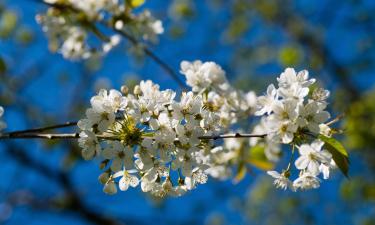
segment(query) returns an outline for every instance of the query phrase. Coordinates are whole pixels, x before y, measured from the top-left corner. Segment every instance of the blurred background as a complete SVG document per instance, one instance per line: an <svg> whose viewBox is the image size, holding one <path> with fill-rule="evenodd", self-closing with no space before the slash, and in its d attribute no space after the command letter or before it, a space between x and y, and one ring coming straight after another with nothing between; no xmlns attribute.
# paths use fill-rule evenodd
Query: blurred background
<svg viewBox="0 0 375 225"><path fill-rule="evenodd" d="M147 8L163 22L165 30L158 44L149 47L178 73L180 60L216 61L224 68L230 81L240 89L255 90L260 96L266 88L287 67L294 67L298 70L306 69L326 87L331 90L330 107L332 111L346 113L339 126L345 131L341 137L350 154L350 180L337 172L318 189L299 193L276 190L272 184L272 180L262 171L253 170L243 181L235 185L230 181L222 182L213 180L180 198L157 199L143 193L139 188L109 196L102 193L102 185L96 180L99 173L98 162L82 160L76 141L58 141L32 140L2 141L0 147L0 224L151 224L289 224L355 224L368 225L375 224L375 154L375 0L284 1L270 0L149 0L141 9ZM35 15L46 10L46 6L31 0L0 0L0 103L5 109L5 120L8 124L8 131L36 127L80 119L89 104L89 98L100 88L119 88L125 83L130 87L142 79L151 79L163 88L179 89L178 84L155 63L151 59L131 51L131 44L124 42L102 59L96 58L79 62L70 62L63 59L61 55L49 52L47 39L35 19Z"/></svg>

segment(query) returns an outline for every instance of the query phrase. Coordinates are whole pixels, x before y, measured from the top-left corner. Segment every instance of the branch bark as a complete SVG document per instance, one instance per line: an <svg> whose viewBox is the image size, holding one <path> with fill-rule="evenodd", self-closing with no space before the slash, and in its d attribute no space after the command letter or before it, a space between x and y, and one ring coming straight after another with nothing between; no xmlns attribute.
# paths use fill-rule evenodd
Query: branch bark
<svg viewBox="0 0 375 225"><path fill-rule="evenodd" d="M0 134L0 140L3 139L58 139L76 139L80 138L79 133L46 133L48 134L42 133L26 133L22 131L17 131L13 132ZM213 140L231 138L263 138L267 136L267 134L260 134L238 133L234 133L232 134L210 135L204 136L200 136L199 139L204 140ZM121 140L117 138L117 137L105 135L97 135L98 140L99 139L114 140Z"/></svg>

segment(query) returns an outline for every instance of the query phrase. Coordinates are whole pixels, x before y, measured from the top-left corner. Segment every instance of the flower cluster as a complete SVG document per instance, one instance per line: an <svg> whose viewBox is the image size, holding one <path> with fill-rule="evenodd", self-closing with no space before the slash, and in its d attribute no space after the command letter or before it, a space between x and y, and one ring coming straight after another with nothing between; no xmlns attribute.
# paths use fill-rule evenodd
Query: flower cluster
<svg viewBox="0 0 375 225"><path fill-rule="evenodd" d="M1 118L3 116L4 112L4 109L1 105L0 107L0 132L7 127L7 125Z"/></svg>
<svg viewBox="0 0 375 225"><path fill-rule="evenodd" d="M271 142L287 144L298 148L300 156L295 162L295 166L300 171L299 176L293 183L288 179L290 175L290 165L281 174L275 171L269 171L268 173L275 178L275 186L285 189L288 187L293 190L297 188L304 189L315 188L319 187L320 181L317 176L322 173L325 180L329 177L329 170L335 167L331 154L326 150L322 150L324 143L318 139L318 134L329 135L331 129L324 123L330 118L330 114L325 110L327 106L326 100L329 95L329 91L314 86L315 79L310 79L306 70L297 73L291 68L287 68L278 79L278 89L272 84L268 86L266 95L258 98L258 110L254 113L262 117L263 126Z"/></svg>
<svg viewBox="0 0 375 225"><path fill-rule="evenodd" d="M49 40L49 46L52 51L59 51L65 58L74 60L81 59L87 59L94 55L101 55L106 53L121 42L121 36L117 34L113 34L108 36L99 30L97 24L104 24L115 32L127 32L136 38L154 42L158 40L156 36L164 32L161 21L154 18L149 11L145 10L137 15L132 13L133 8L140 6L129 1L109 0L43 0L50 6L46 13L37 15L37 22L42 25L43 31L47 33Z"/></svg>
<svg viewBox="0 0 375 225"><path fill-rule="evenodd" d="M198 60L197 61L191 62L183 61L181 64L181 72L186 78L186 83L191 87L193 92L198 94L202 94L205 102L204 108L205 107L218 114L220 118L220 124L225 127L230 127L228 126L235 123L242 118L247 118L254 113L257 102L255 93L252 91L245 93L231 86L226 77L225 72L220 66L213 62L202 62Z"/></svg>
<svg viewBox="0 0 375 225"><path fill-rule="evenodd" d="M269 164L277 161L281 155L281 144L292 145L292 157L295 153L293 149L298 148L300 157L293 163L300 172L298 179L293 182L289 180L292 160L283 172L269 171L270 175L274 177L276 186L282 188L300 189L317 188L320 183L319 174L323 174L324 179L328 179L330 170L336 166L331 154L322 148L324 143L318 139L318 135L330 136L331 130L325 122L331 116L325 110L329 92L320 88L314 88L315 79L309 79L307 71L296 72L289 68L278 78L278 89L273 85L268 86L267 95L258 97L252 92L245 93L236 89L230 85L222 68L215 63L196 61L192 62L182 61L181 66L181 73L185 76L191 91L181 93L178 98L173 90L160 90L159 86L151 81L142 81L130 92L126 86L121 87L121 92L114 90L102 90L95 96L91 98L91 106L86 112L86 118L79 121L78 125L81 130L79 141L83 157L87 160L99 157L102 161L100 166L103 171L98 180L104 185L103 191L112 195L119 189L123 191L140 184L142 191L158 196L179 196L206 182L209 176L219 179L227 179L233 175L233 166L245 171L247 162L263 169L270 168ZM229 132L240 119L247 119L254 114L262 117L248 138L225 138L222 146L215 146L214 140L225 132Z"/></svg>
<svg viewBox="0 0 375 225"><path fill-rule="evenodd" d="M140 182L142 190L159 196L170 195L178 196L191 189L200 183L205 183L207 179L205 172L206 168L205 150L210 148L209 141L203 142L198 138L207 134L213 134L220 131L220 127L215 123L217 119L215 114L204 109L202 98L190 92L182 93L180 100L175 100L176 93L170 90L160 90L159 86L149 81L143 81L135 87L133 93L127 93L123 94L115 90L108 91L102 90L91 99L91 106L86 113L87 118L80 120L78 125L81 129L79 144L82 148L82 154L85 159L91 159L96 156L104 157L102 165L105 170L99 179L104 185L104 191L111 194L116 192L115 180L120 177L119 188L124 191L130 186L135 187ZM172 176L174 170L176 175Z"/></svg>

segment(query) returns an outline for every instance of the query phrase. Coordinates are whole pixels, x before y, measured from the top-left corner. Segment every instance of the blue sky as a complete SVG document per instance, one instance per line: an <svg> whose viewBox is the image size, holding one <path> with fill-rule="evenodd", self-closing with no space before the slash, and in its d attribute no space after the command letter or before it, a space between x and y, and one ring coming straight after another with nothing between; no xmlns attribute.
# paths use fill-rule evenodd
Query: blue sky
<svg viewBox="0 0 375 225"><path fill-rule="evenodd" d="M119 88L125 78L131 74L137 74L143 79L151 79L165 88L177 89L177 85L161 68L149 59L139 63L126 53L124 48L117 48L104 59L102 68L93 74L83 78L83 67L81 63L65 61L61 55L50 53L47 48L48 42L34 19L36 13L43 11L45 7L32 1L22 0L7 0L6 3L21 16L22 22L35 31L35 42L27 50L18 48L13 41L0 41L0 54L6 61L14 74L22 74L29 66L36 62L42 62L42 76L32 80L31 84L19 93L25 101L35 103L41 108L43 113L57 115L61 122L80 119L70 117L68 107L74 99L73 93L81 79L108 79L114 88ZM95 210L121 218L135 218L147 225L151 220L155 224L201 224L214 212L222 214L226 220L226 224L242 224L246 222L233 207L233 200L243 199L260 180L262 172L256 171L254 176L248 175L246 179L239 184L233 185L231 181L222 182L211 180L205 185L180 198L167 200L158 207L138 189L132 190L112 196L102 194L102 186L96 181L99 173L98 162L89 161L81 163L73 168L72 175L75 186L84 197L85 203ZM186 36L175 39L166 34L161 36L159 43L151 48L177 72L181 60L211 60L223 65L228 72L229 79L235 80L238 69L231 67L232 53L243 45L247 45L258 39L260 34L274 36L272 40L281 43L288 40L288 36L277 28L267 27L263 22L253 21L253 29L237 43L227 45L220 34L231 16L226 8L212 10L206 5L196 1L197 17L184 24L186 29ZM278 192L280 202L291 196L300 196L306 200L301 208L314 217L321 224L331 220L333 224L344 223L353 216L348 211L349 206L339 198L340 183L344 177L337 171L330 180L322 183L321 189L298 194ZM37 173L17 164L0 151L1 162L0 171L0 188L7 191L0 194L0 210L8 192L18 189L32 191L38 196L51 196L59 194L58 186ZM338 13L330 20L324 40L329 49L338 60L344 64L359 55L353 45L369 34L355 24L351 26L346 25L345 21L356 13L343 3ZM88 224L73 213L66 214L58 211L48 212L30 209L26 206L15 208L6 224ZM52 168L59 164L66 150L61 146L51 151L46 150L42 143L27 140L16 142L26 147L35 158L41 159ZM328 13L322 10L324 3L314 3L310 1L297 1L294 7L308 17L308 21L320 23L321 14ZM150 9L158 17L162 19L167 31L173 22L167 15L166 8L171 1L148 1L145 6ZM12 108L6 111L5 117L11 130L22 129L30 125L22 116L19 110ZM366 71L352 79L357 86L364 90L372 88L374 81L373 71ZM279 65L274 63L259 66L252 71L261 74L274 74L274 80L283 68ZM351 160L351 175L367 172L361 158L354 154ZM336 85L334 79L322 75L317 78L327 82L327 86L333 89ZM360 215L366 215L374 212L374 206L366 207L358 210ZM92 87L82 90L89 105L88 99L95 91ZM360 10L375 6L373 1L364 1L363 6L356 9ZM315 196L313 202L304 195ZM7 177L19 177L15 182ZM367 53L374 56L374 50ZM36 125L38 118L31 125ZM0 150L5 147L0 144ZM62 78L67 80L61 83Z"/></svg>

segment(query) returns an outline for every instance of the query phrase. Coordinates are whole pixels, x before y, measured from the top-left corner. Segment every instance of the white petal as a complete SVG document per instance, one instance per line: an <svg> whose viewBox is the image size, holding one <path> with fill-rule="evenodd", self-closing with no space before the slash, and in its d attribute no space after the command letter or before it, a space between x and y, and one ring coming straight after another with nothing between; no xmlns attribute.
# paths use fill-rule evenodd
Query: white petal
<svg viewBox="0 0 375 225"><path fill-rule="evenodd" d="M123 176L119 181L119 187L121 191L125 191L129 188L129 184Z"/></svg>
<svg viewBox="0 0 375 225"><path fill-rule="evenodd" d="M310 160L310 161L308 165L307 169L311 174L315 176L319 174L319 163L315 161Z"/></svg>
<svg viewBox="0 0 375 225"><path fill-rule="evenodd" d="M268 174L273 177L276 178L280 178L281 176L281 174L276 171L267 171L267 175Z"/></svg>
<svg viewBox="0 0 375 225"><path fill-rule="evenodd" d="M309 159L308 161L307 157L301 156L295 161L295 164L296 168L301 170L306 168L308 165L309 163Z"/></svg>
<svg viewBox="0 0 375 225"><path fill-rule="evenodd" d="M130 185L130 186L134 187L138 186L139 182L139 179L135 176L130 176L130 183L129 181Z"/></svg>

